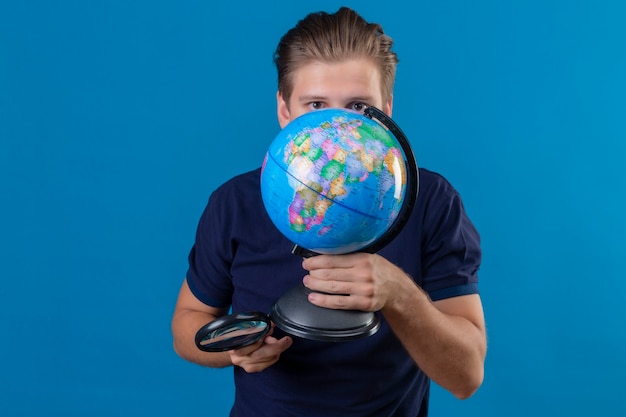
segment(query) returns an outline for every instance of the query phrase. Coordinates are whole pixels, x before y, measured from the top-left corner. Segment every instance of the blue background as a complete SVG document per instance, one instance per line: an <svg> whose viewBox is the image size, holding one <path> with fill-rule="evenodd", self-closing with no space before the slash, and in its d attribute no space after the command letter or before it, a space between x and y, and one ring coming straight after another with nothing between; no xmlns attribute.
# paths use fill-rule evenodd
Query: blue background
<svg viewBox="0 0 626 417"><path fill-rule="evenodd" d="M276 77L271 58L279 37L309 11L336 11L340 2L317 2L101 1L4 2L0 8L0 411L5 416L127 416L226 415L233 397L230 370L210 370L184 362L171 350L170 320L198 219L210 192L230 176L257 167L278 129L275 112ZM444 174L461 191L467 210L482 234L484 250L481 284L490 344L484 384L471 400L459 401L438 387L433 387L432 415L499 416L624 415L626 250L624 213L626 137L626 9L621 1L466 1L390 2L345 1L369 20L380 22L394 38L401 61L397 77L394 117L413 143L420 165Z"/></svg>

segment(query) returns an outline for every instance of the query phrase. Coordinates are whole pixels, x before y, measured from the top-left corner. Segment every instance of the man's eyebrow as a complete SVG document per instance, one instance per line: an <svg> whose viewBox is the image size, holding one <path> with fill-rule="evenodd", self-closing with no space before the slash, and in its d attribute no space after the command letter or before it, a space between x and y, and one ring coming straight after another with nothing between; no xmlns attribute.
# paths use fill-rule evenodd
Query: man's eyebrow
<svg viewBox="0 0 626 417"><path fill-rule="evenodd" d="M305 95L297 97L299 98L297 99L302 102L311 101L322 101L327 99L326 97L318 95Z"/></svg>

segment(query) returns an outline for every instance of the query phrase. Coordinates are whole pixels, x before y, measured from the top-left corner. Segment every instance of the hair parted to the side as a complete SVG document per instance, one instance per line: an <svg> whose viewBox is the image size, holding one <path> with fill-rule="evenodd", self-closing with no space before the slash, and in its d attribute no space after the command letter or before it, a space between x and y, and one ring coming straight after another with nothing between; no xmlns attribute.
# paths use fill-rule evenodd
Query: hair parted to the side
<svg viewBox="0 0 626 417"><path fill-rule="evenodd" d="M369 58L378 66L381 76L382 100L387 100L392 94L398 60L396 53L391 50L393 43L392 38L385 34L381 25L368 22L352 9L342 6L336 13L319 12L311 13L301 20L281 38L274 55L274 62L277 68L278 76L278 89L287 103L293 90L292 74L302 65L312 61L331 62L340 62L347 59L360 58Z"/></svg>

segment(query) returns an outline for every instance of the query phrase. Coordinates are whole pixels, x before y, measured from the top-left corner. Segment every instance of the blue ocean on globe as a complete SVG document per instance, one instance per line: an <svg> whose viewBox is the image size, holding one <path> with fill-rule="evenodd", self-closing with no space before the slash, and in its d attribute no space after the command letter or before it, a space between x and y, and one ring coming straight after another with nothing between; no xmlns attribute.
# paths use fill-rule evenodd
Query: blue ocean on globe
<svg viewBox="0 0 626 417"><path fill-rule="evenodd" d="M377 122L359 113L342 109L325 109L307 113L295 119L282 129L271 144L263 161L260 185L264 206L273 223L284 236L302 248L322 254L344 254L358 251L370 245L382 236L394 222L404 202L407 180L406 158L399 142L387 129Z"/></svg>

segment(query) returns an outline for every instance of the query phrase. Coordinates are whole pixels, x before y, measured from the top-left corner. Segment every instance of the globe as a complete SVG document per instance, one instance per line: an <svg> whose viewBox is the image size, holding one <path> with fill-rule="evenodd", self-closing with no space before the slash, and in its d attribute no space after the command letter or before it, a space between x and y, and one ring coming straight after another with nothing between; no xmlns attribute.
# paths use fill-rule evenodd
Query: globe
<svg viewBox="0 0 626 417"><path fill-rule="evenodd" d="M407 191L407 159L403 147L394 134L380 123L359 113L343 109L325 109L307 113L293 120L279 132L271 144L263 160L260 184L263 203L272 222L283 235L296 245L319 254L344 254L362 250L380 239L394 224L404 204Z"/></svg>

